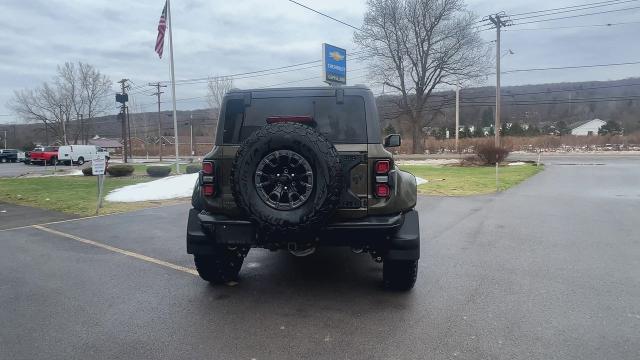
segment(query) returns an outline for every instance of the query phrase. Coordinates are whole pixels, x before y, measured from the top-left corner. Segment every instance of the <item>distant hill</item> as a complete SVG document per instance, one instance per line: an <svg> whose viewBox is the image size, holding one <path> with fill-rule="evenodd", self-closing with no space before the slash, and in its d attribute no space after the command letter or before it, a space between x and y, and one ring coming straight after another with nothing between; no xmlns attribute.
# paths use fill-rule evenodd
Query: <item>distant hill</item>
<svg viewBox="0 0 640 360"><path fill-rule="evenodd" d="M502 99L501 122L524 123L537 126L563 121L567 124L598 118L605 120L613 120L625 125L627 132L640 131L640 77L614 81L599 81L512 86L502 88ZM494 122L495 95L495 87L480 87L476 88L461 89L460 95L461 101L460 121L461 125L487 126ZM434 93L427 106L430 109L441 109L441 112L429 110L426 116L430 126L453 126L455 119L455 93L450 91ZM395 97L391 95L378 98L378 106L386 124L400 125L397 118L398 109L394 104Z"/></svg>
<svg viewBox="0 0 640 360"><path fill-rule="evenodd" d="M628 133L640 130L640 77L614 81L599 81L512 86L502 88L502 111L501 118L503 122L524 123L540 127L560 121L570 124L595 118L618 121L625 127ZM461 125L487 126L494 123L495 87L478 87L461 89L461 108L460 121ZM162 135L173 135L173 123L171 111L163 111L160 116L160 130L158 130L158 112L131 113L131 135L140 138ZM435 92L426 106L425 121L431 127L453 127L455 119L455 92ZM213 139L217 122L217 112L212 109L199 109L190 111L177 111L180 136L188 136L190 132L189 121L193 124L194 136L209 136ZM42 124L5 125L8 131L8 147L22 147L32 143L47 143L47 135ZM121 133L121 125L117 118L117 114L113 114L84 120L85 136L92 137L96 135L109 138L119 138ZM403 133L404 123L394 102L398 98L393 95L378 96L377 104L384 127L390 124ZM80 122L72 121L70 126L76 134L80 134ZM52 142L51 135L48 142Z"/></svg>

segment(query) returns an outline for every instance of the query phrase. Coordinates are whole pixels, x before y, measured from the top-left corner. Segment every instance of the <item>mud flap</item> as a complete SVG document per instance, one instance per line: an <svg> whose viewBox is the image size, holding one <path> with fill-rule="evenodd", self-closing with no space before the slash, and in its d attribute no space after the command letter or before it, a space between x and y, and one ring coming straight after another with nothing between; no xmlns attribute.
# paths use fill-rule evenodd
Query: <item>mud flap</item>
<svg viewBox="0 0 640 360"><path fill-rule="evenodd" d="M404 223L397 232L393 235L389 244L389 248L384 260L418 260L420 256L420 240L419 217L417 211L411 210L404 215Z"/></svg>
<svg viewBox="0 0 640 360"><path fill-rule="evenodd" d="M201 212L192 208L189 213L187 228L187 234L186 238L187 242L187 254L211 254L213 249L214 242L210 240L210 238L203 230L198 215Z"/></svg>

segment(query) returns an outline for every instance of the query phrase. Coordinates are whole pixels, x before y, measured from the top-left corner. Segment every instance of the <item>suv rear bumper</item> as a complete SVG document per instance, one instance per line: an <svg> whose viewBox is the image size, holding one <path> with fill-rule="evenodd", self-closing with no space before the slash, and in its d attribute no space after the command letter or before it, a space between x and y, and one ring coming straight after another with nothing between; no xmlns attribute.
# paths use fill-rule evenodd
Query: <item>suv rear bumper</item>
<svg viewBox="0 0 640 360"><path fill-rule="evenodd" d="M372 216L346 221L330 223L315 234L320 246L349 246L359 248L374 248L386 252L385 258L392 260L418 260L420 253L420 237L418 213L413 209L403 214L397 214L386 216ZM222 215L209 214L195 209L190 209L187 230L187 253L192 254L210 254L218 243L233 246L256 247L265 247L279 240L273 239L268 240L262 239L251 222L243 220L235 220ZM290 241L282 240L284 245Z"/></svg>

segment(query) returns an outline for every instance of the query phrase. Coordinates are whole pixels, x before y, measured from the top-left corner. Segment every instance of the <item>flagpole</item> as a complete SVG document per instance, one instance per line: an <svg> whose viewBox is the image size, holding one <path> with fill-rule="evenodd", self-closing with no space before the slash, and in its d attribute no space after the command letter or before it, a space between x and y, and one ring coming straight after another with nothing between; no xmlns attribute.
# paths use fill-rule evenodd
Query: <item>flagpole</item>
<svg viewBox="0 0 640 360"><path fill-rule="evenodd" d="M171 76L172 97L173 111L174 135L175 153L175 157L176 173L179 174L180 173L179 164L179 149L178 130L177 121L176 102L175 85L174 62L173 50L172 33L172 25L170 4L170 0L167 0L167 14L169 33L170 56Z"/></svg>

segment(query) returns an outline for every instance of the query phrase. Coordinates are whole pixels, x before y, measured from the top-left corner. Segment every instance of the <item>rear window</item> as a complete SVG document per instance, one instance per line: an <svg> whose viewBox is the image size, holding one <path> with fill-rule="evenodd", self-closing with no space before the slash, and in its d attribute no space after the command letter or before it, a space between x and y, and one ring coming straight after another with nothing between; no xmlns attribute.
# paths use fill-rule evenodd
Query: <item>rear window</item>
<svg viewBox="0 0 640 360"><path fill-rule="evenodd" d="M56 147L45 147L43 151L46 152L54 152L58 151L58 148Z"/></svg>
<svg viewBox="0 0 640 360"><path fill-rule="evenodd" d="M267 124L267 118L275 116L308 116L313 118L316 124L316 129L330 141L334 143L367 143L366 117L364 99L359 96L345 96L343 103L337 103L335 97L306 97L284 98L270 98L252 99L250 106L244 106L244 101L240 99L233 99L228 101L226 106L223 142L227 144L235 144L240 143L261 127Z"/></svg>

